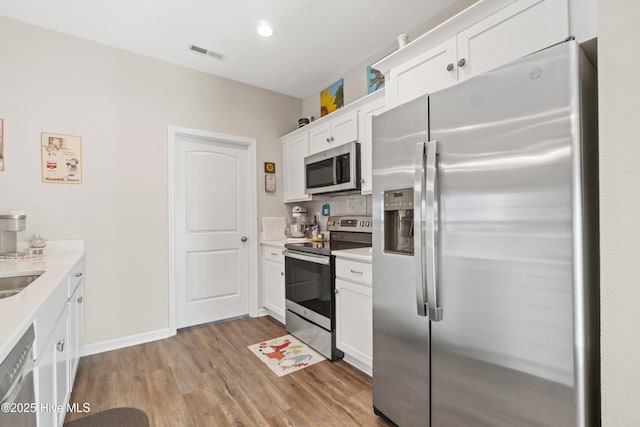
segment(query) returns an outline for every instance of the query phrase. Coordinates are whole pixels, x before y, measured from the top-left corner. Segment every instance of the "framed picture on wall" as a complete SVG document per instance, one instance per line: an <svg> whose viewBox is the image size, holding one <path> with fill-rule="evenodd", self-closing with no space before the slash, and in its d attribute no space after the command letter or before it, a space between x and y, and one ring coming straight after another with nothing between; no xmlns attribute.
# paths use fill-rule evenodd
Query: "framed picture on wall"
<svg viewBox="0 0 640 427"><path fill-rule="evenodd" d="M81 136L41 132L41 160L42 182L49 183L80 184L82 181L82 159Z"/></svg>
<svg viewBox="0 0 640 427"><path fill-rule="evenodd" d="M344 106L344 88L343 79L341 79L336 82L320 92L320 103L321 117L322 117Z"/></svg>
<svg viewBox="0 0 640 427"><path fill-rule="evenodd" d="M384 75L377 70L371 67L371 65L367 67L366 71L367 75L367 83L368 93L372 93L379 89L384 87L385 80L384 79Z"/></svg>

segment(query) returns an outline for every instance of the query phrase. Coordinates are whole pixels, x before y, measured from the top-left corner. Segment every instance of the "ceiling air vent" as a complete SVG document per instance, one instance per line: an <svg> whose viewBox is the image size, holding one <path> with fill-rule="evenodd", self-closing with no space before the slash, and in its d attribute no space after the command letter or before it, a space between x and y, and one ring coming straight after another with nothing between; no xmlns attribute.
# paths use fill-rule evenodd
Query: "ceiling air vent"
<svg viewBox="0 0 640 427"><path fill-rule="evenodd" d="M204 48L194 45L189 45L189 50L195 53L209 56L218 60L223 60L225 56L224 55Z"/></svg>

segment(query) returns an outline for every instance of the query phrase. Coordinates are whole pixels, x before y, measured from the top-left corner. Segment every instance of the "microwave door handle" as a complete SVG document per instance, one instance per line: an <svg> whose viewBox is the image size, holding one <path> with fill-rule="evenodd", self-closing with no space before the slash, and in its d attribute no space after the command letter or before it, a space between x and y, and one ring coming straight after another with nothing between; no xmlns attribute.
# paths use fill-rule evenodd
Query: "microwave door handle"
<svg viewBox="0 0 640 427"><path fill-rule="evenodd" d="M338 179L337 175L338 171L337 163L338 161L337 156L335 156L332 158L333 164L333 175L332 173L333 180L333 184L336 185L338 184Z"/></svg>
<svg viewBox="0 0 640 427"><path fill-rule="evenodd" d="M416 297L417 311L418 315L424 317L428 316L428 305L425 296L425 274L426 268L424 256L425 250L425 237L424 233L426 220L423 203L424 197L425 169L425 142L416 143L415 166L414 201L413 205L414 209L414 255L416 274Z"/></svg>
<svg viewBox="0 0 640 427"><path fill-rule="evenodd" d="M437 274L437 253L436 238L437 230L438 212L436 208L437 175L437 140L432 140L427 143L425 188L425 211L426 217L425 240L425 253L427 273L427 292L429 319L436 322L442 320L442 309L438 303Z"/></svg>

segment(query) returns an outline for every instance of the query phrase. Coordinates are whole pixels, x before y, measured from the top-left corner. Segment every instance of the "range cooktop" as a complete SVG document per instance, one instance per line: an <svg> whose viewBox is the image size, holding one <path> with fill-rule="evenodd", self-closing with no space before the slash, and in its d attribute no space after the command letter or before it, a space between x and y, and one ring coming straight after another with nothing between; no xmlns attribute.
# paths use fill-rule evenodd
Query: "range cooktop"
<svg viewBox="0 0 640 427"><path fill-rule="evenodd" d="M315 242L289 243L285 244L285 248L291 250L329 256L332 251L349 249L372 246L372 219L368 216L331 216L327 223L327 229L330 233L330 239L325 242Z"/></svg>

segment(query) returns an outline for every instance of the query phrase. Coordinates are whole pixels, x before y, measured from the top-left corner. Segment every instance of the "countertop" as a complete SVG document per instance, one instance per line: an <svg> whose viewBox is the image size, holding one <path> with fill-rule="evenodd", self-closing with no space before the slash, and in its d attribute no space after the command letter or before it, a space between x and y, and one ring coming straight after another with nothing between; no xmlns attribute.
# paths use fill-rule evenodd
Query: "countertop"
<svg viewBox="0 0 640 427"><path fill-rule="evenodd" d="M45 250L45 254L37 257L25 259L0 259L0 277L7 277L19 275L25 275L35 271L45 271L42 275L17 295L8 298L0 299L0 361L4 360L8 353L34 320L38 311L76 263L84 256L84 241L66 241L64 242L49 242Z"/></svg>
<svg viewBox="0 0 640 427"><path fill-rule="evenodd" d="M274 247L283 248L286 243L297 243L306 242L310 240L307 238L285 238L287 239L277 240L262 240L260 243L265 246L270 246Z"/></svg>
<svg viewBox="0 0 640 427"><path fill-rule="evenodd" d="M363 262L370 263L372 262L372 253L371 248L356 248L354 249L348 249L342 250L332 251L332 255L336 256L336 258L346 259Z"/></svg>

